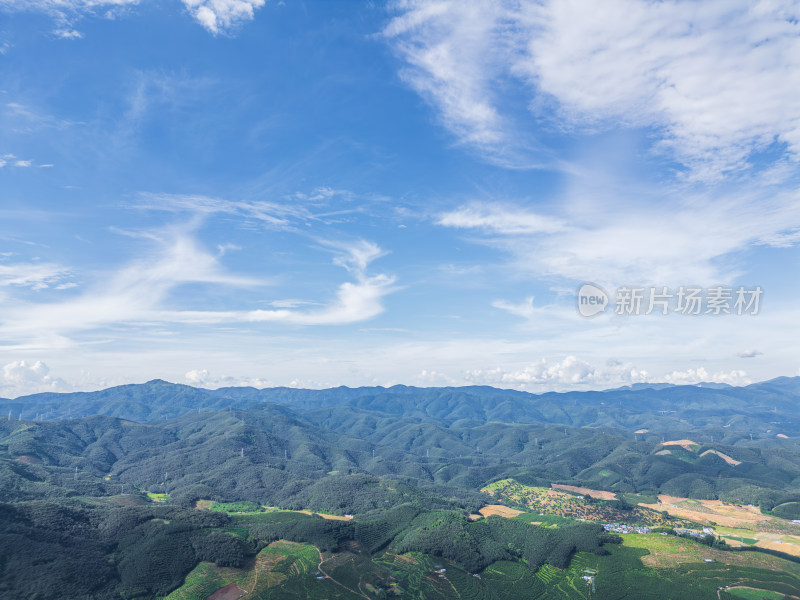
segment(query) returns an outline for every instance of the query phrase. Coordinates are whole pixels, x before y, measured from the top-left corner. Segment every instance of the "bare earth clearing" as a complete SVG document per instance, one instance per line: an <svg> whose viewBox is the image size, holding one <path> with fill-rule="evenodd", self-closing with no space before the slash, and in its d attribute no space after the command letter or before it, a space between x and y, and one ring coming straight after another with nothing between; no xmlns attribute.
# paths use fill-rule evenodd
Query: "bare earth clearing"
<svg viewBox="0 0 800 600"><path fill-rule="evenodd" d="M513 518L525 511L518 510L501 505L487 505L480 509L479 512L482 516L488 518L489 516L496 515L506 518Z"/></svg>
<svg viewBox="0 0 800 600"><path fill-rule="evenodd" d="M206 600L237 600L248 592L246 592L238 587L237 583L232 583L212 593Z"/></svg>
<svg viewBox="0 0 800 600"><path fill-rule="evenodd" d="M729 505L717 500L699 500L663 495L659 495L659 504L639 504L644 507L659 511L666 511L673 516L718 526L736 529L736 532L729 532L722 529L716 533L726 536L726 541L733 546L747 545L734 537L738 536L757 540L754 545L783 552L800 557L800 526L779 518L762 514L758 506L748 505Z"/></svg>
<svg viewBox="0 0 800 600"><path fill-rule="evenodd" d="M588 488L582 487L558 484L550 484L553 489L563 490L603 500L616 500L616 494L612 492L597 490L593 490Z"/></svg>

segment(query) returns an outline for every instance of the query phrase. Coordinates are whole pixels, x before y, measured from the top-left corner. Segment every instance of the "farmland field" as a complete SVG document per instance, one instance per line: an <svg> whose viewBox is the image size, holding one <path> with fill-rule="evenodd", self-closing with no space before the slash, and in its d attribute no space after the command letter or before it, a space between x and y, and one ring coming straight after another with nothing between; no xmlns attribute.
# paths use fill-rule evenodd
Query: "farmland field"
<svg viewBox="0 0 800 600"><path fill-rule="evenodd" d="M607 498L615 498L615 494L570 486L560 486L561 489L552 489L521 484L512 478L493 482L481 490L488 493L497 499L513 506L520 506L542 515L554 515L597 522L619 522L655 526L676 526L678 522L649 507L634 507L629 510L622 510L612 505L585 498L580 498L564 490L567 487L573 492L579 489Z"/></svg>
<svg viewBox="0 0 800 600"><path fill-rule="evenodd" d="M273 598L350 598L354 596L317 572L320 556L316 548L310 545L284 541L277 541L264 548L249 565L241 569L218 567L210 563L200 563L186 578L185 584L167 596L164 600L205 600L214 592L233 583L246 592L246 598L268 599Z"/></svg>

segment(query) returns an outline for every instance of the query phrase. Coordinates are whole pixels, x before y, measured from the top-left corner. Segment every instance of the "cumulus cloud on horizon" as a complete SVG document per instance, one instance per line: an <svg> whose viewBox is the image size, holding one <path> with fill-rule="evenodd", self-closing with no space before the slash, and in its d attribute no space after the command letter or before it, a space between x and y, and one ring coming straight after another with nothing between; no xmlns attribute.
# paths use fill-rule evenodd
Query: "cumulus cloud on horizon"
<svg viewBox="0 0 800 600"><path fill-rule="evenodd" d="M41 392L63 392L70 391L71 387L63 379L51 376L49 367L43 361L34 361L20 360L8 363L4 365L0 374L0 395L7 397L14 397Z"/></svg>

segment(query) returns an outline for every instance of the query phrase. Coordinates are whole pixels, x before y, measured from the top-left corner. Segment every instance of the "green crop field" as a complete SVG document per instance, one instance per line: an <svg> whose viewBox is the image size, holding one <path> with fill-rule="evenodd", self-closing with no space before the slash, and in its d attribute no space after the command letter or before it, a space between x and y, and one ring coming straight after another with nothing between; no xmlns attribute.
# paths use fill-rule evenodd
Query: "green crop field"
<svg viewBox="0 0 800 600"><path fill-rule="evenodd" d="M156 502L168 502L170 499L169 495L162 493L149 492L146 492L147 496L151 501Z"/></svg>
<svg viewBox="0 0 800 600"><path fill-rule="evenodd" d="M744 544L753 545L757 544L758 540L754 538L751 538L734 535L726 535L722 537L724 537L727 539L738 541Z"/></svg>
<svg viewBox="0 0 800 600"><path fill-rule="evenodd" d="M649 494L641 493L622 493L618 494L618 498L630 504L635 505L640 503L651 504L656 504L658 500L657 494L653 493Z"/></svg>
<svg viewBox="0 0 800 600"><path fill-rule="evenodd" d="M237 513L260 512L264 511L263 507L254 502L248 501L243 501L239 502L230 502L226 503L218 502L213 502L209 508L209 510L216 512Z"/></svg>

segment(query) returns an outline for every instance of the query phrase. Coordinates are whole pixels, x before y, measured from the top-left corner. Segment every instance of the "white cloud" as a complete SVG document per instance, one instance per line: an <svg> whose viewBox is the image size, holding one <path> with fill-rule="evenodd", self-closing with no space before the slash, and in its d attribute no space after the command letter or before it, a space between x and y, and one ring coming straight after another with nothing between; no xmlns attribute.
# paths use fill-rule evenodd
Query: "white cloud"
<svg viewBox="0 0 800 600"><path fill-rule="evenodd" d="M345 268L355 277L355 281L340 284L334 299L320 308L296 310L301 301L277 301L273 303L277 308L268 310L232 311L195 311L161 312L152 316L157 319L178 322L201 323L240 322L246 323L277 322L299 325L328 325L354 323L370 319L384 312L382 300L384 296L394 291L395 278L385 274L369 275L366 270L370 263L385 253L374 243L361 240L350 244L325 241L324 245L334 248L337 253L334 263ZM311 304L305 300L302 304Z"/></svg>
<svg viewBox="0 0 800 600"><path fill-rule="evenodd" d="M200 248L186 232L168 232L169 238L157 238L158 251L150 256L133 262L79 295L60 302L18 303L6 302L6 308L0 318L0 331L7 338L25 339L40 338L47 344L51 344L53 338L72 332L81 332L109 325L145 321L153 318L153 312L166 298L169 292L181 284L192 283L221 284L235 286L250 286L261 283L253 279L227 274L221 268L216 258ZM33 280L23 280L29 283L48 282L52 271L45 271Z"/></svg>
<svg viewBox="0 0 800 600"><path fill-rule="evenodd" d="M226 243L224 244L218 244L217 247L219 256L223 256L230 251L238 251L242 249L242 247L236 244L230 243Z"/></svg>
<svg viewBox="0 0 800 600"><path fill-rule="evenodd" d="M10 165L23 168L30 167L34 164L32 160L19 159L13 154L8 153L0 156L0 168Z"/></svg>
<svg viewBox="0 0 800 600"><path fill-rule="evenodd" d="M621 189L618 196L605 202L590 202L597 195L579 185L576 191L567 193L558 207L561 214L546 216L521 206L474 203L437 216L436 222L443 226L474 230L472 241L501 249L510 256L514 270L521 274L564 278L570 281L592 281L615 288L621 285L709 285L731 281L739 275L741 266L734 257L736 253L760 244L786 248L800 241L796 233L800 226L799 193L792 191L782 192L772 189L736 192L732 195L714 192L693 194L680 201L671 200L667 192L663 198L636 199ZM571 225L559 227L568 218Z"/></svg>
<svg viewBox="0 0 800 600"><path fill-rule="evenodd" d="M440 215L437 221L439 225L465 229L479 229L505 235L547 233L554 233L568 229L567 225L560 219L523 210L510 206L503 206L496 204L483 204L475 203Z"/></svg>
<svg viewBox="0 0 800 600"><path fill-rule="evenodd" d="M663 378L664 382L680 385L693 385L704 382L723 383L736 386L747 385L752 382L745 371L739 370L732 370L728 372L721 371L712 374L708 372L702 367L694 369L688 369L684 371L674 371Z"/></svg>
<svg viewBox="0 0 800 600"><path fill-rule="evenodd" d="M174 309L166 307L171 291L187 283L217 284L225 286L263 286L267 281L229 274L222 269L217 257L207 252L185 231L154 232L148 236L156 242L158 251L147 257L131 263L101 283L87 287L83 293L59 302L5 302L6 307L0 318L0 334L7 340L16 340L27 348L38 347L64 346L70 343L66 336L122 325L164 323L186 324L199 323L249 323L278 322L301 325L342 324L366 320L384 312L382 298L393 290L394 278L384 274L369 274L366 270L370 262L384 253L374 244L361 241L349 245L326 243L338 252L334 262L348 269L355 280L341 283L333 299L317 308L296 309L288 306L269 310L208 311ZM8 270L9 283L32 285L47 285L52 272L46 271L35 277Z"/></svg>
<svg viewBox="0 0 800 600"><path fill-rule="evenodd" d="M69 387L62 379L53 377L49 373L48 365L40 361L30 362L25 360L21 360L5 364L0 375L0 395L14 397L20 395L41 392L58 392L69 391Z"/></svg>
<svg viewBox="0 0 800 600"><path fill-rule="evenodd" d="M342 243L326 241L322 243L338 251L339 255L334 258L334 263L345 268L349 271L359 274L363 274L367 266L373 261L386 254L376 243L360 240L354 243Z"/></svg>
<svg viewBox="0 0 800 600"><path fill-rule="evenodd" d="M235 376L214 376L206 369L194 369L187 372L184 377L186 384L197 387L202 387L208 389L216 389L222 387L242 387L246 386L260 388L271 387L275 384L269 380L257 377Z"/></svg>
<svg viewBox="0 0 800 600"><path fill-rule="evenodd" d="M416 378L416 384L422 386L454 386L459 384L460 382L452 377L451 377L446 374L431 370L423 369Z"/></svg>
<svg viewBox="0 0 800 600"><path fill-rule="evenodd" d="M54 19L58 26L52 33L61 39L77 39L83 37L82 33L73 27L73 24L85 16L98 15L107 18L113 18L125 10L138 4L140 0L0 0L0 8L9 11L33 11L45 13Z"/></svg>
<svg viewBox="0 0 800 600"><path fill-rule="evenodd" d="M280 229L288 229L299 223L317 219L307 208L296 202L292 203L283 203L264 201L231 201L223 199L199 195L163 194L142 193L133 207L137 209L173 212L187 212L201 215L222 214L235 215L257 221L268 226Z"/></svg>
<svg viewBox="0 0 800 600"><path fill-rule="evenodd" d="M65 283L58 283L69 275L69 270L56 264L48 263L15 263L9 264L0 262L0 287L7 286L13 286L28 287L36 290L45 289L56 283L56 289L64 289Z"/></svg>
<svg viewBox="0 0 800 600"><path fill-rule="evenodd" d="M745 350L741 352L736 355L740 358L752 358L763 355L763 352L755 349Z"/></svg>
<svg viewBox="0 0 800 600"><path fill-rule="evenodd" d="M513 40L505 29L507 12L502 3L491 0L479 0L466 3L446 0L436 0L429 2L407 0L394 4L400 12L384 29L383 34L406 63L400 74L401 78L425 99L436 107L445 126L451 130L463 144L474 146L497 162L508 163L514 153L511 143L511 128L497 108L491 86L505 70L504 63L509 41Z"/></svg>
<svg viewBox="0 0 800 600"><path fill-rule="evenodd" d="M540 384L555 385L564 384L571 385L596 383L598 372L588 363L574 356L568 356L560 361L550 362L543 358L538 362L518 370L509 371L502 368L468 370L465 375L466 379L473 382L499 385Z"/></svg>
<svg viewBox="0 0 800 600"><path fill-rule="evenodd" d="M662 137L655 145L686 165L695 179L714 179L727 171L745 168L750 155L778 143L795 162L800 156L800 96L795 92L800 69L800 12L795 2L683 1L649 2L642 0L610 0L601 6L590 0L490 0L466 3L453 0L406 0L395 4L399 13L383 32L406 64L400 76L438 110L445 125L463 142L481 150L490 158L519 143L522 128L510 124L510 111L503 110L501 99L514 89L529 101L534 118L554 121L557 128L602 129L622 126L655 128Z"/></svg>
<svg viewBox="0 0 800 600"><path fill-rule="evenodd" d="M567 356L561 360L551 361L544 358L533 364L522 368L509 370L501 367L471 370L465 372L465 379L474 383L518 387L535 389L540 386L550 389L575 389L575 387L609 387L637 383L660 382L678 385L695 385L701 383L725 383L736 386L746 385L752 382L745 371L740 370L722 371L710 373L703 367L691 368L681 371L674 371L661 377L654 376L630 363L609 360L605 368L596 368L589 363L574 356Z"/></svg>
<svg viewBox="0 0 800 600"><path fill-rule="evenodd" d="M244 22L254 20L254 11L265 4L265 0L183 0L184 5L193 17L205 28L214 35L234 28Z"/></svg>
<svg viewBox="0 0 800 600"><path fill-rule="evenodd" d="M54 31L54 35L63 39L77 39L83 37L82 33L73 27L75 22L86 16L97 15L110 19L115 18L124 11L139 4L139 0L0 0L0 9L11 10L23 10L43 12L51 16L59 25ZM245 22L253 20L255 10L262 7L266 0L182 0L188 12L205 28L214 35L234 29Z"/></svg>
<svg viewBox="0 0 800 600"><path fill-rule="evenodd" d="M75 29L58 29L53 32L58 37L64 39L78 39L83 38L83 34L79 31Z"/></svg>
<svg viewBox="0 0 800 600"><path fill-rule="evenodd" d="M800 70L800 11L796 3L720 1L699 3L690 1L646 2L639 0L609 0L600 9L585 0L560 0L524 5L519 21L531 27L525 55L514 66L538 90L554 97L561 107L561 117L570 123L610 124L615 127L620 122L662 128L664 137L659 144L691 169L695 177L712 178L726 171L744 167L751 152L765 149L776 142L786 145L791 157L800 158L800 99L795 89Z"/></svg>

